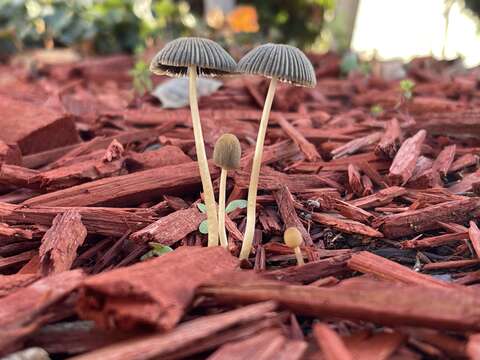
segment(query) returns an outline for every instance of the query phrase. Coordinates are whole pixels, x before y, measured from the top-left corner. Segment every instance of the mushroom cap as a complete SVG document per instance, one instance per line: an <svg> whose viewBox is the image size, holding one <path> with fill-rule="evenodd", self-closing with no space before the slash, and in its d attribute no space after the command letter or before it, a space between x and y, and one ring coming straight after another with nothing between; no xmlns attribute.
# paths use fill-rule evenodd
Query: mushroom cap
<svg viewBox="0 0 480 360"><path fill-rule="evenodd" d="M164 75L176 77L187 75L188 67L193 65L197 65L197 74L205 76L217 76L235 72L236 64L235 60L217 43L208 39L193 37L182 37L169 42L158 52L151 62L150 67L150 71L158 75Z"/></svg>
<svg viewBox="0 0 480 360"><path fill-rule="evenodd" d="M299 230L295 227L290 227L285 230L284 235L284 241L287 246L293 249L301 245L303 241L303 239L302 235Z"/></svg>
<svg viewBox="0 0 480 360"><path fill-rule="evenodd" d="M238 63L237 68L237 72L264 76L270 78L276 77L281 81L290 83L301 86L312 87L316 86L316 78L313 66L305 54L297 48L292 46L281 44L273 44L269 43L255 48L246 54Z"/></svg>
<svg viewBox="0 0 480 360"><path fill-rule="evenodd" d="M214 149L213 158L215 164L220 167L227 170L232 170L236 169L240 166L241 150L240 142L236 136L232 134L224 134L216 141Z"/></svg>

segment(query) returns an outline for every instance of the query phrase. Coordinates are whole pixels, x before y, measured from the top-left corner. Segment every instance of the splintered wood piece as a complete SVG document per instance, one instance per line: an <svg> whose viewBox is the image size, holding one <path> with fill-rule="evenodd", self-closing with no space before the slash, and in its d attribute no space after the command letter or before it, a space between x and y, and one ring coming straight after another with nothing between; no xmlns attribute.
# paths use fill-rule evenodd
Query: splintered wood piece
<svg viewBox="0 0 480 360"><path fill-rule="evenodd" d="M0 164L21 165L22 165L22 155L20 149L16 143L10 144L8 144L0 140Z"/></svg>
<svg viewBox="0 0 480 360"><path fill-rule="evenodd" d="M453 162L449 169L449 173L453 173L468 167L473 166L477 164L480 158L476 155L471 153L468 153L461 156L456 160Z"/></svg>
<svg viewBox="0 0 480 360"><path fill-rule="evenodd" d="M468 231L469 237L477 257L478 258L480 258L480 230L474 221L470 221L470 226Z"/></svg>
<svg viewBox="0 0 480 360"><path fill-rule="evenodd" d="M69 210L62 214L55 217L52 223L52 227L46 232L42 240L39 252L41 263L40 270L43 275L48 275L62 272L70 269L73 262L77 255L77 248L82 245L87 235L87 230L83 224L79 213L73 210Z"/></svg>
<svg viewBox="0 0 480 360"><path fill-rule="evenodd" d="M258 188L262 190L277 190L284 185L286 185L292 193L304 192L310 189L330 187L341 190L342 186L336 182L324 176L318 175L295 174L289 175L279 172L267 167L263 167L260 174ZM247 189L249 185L250 172L244 171L237 171L235 174L235 184L243 189Z"/></svg>
<svg viewBox="0 0 480 360"><path fill-rule="evenodd" d="M419 239L406 240L401 243L402 248L414 248L416 249L434 247L457 242L468 238L468 232L460 232L458 233L454 233L436 236Z"/></svg>
<svg viewBox="0 0 480 360"><path fill-rule="evenodd" d="M341 337L327 325L323 323L316 323L313 327L313 334L316 341L318 345L321 349L325 360L352 360L354 359L352 355L345 345Z"/></svg>
<svg viewBox="0 0 480 360"><path fill-rule="evenodd" d="M161 218L144 228L132 234L129 239L139 242L155 241L165 245L172 245L184 238L192 232L197 230L201 222L206 219L206 215L201 213L194 207L188 209L180 210Z"/></svg>
<svg viewBox="0 0 480 360"><path fill-rule="evenodd" d="M75 290L84 279L85 276L81 270L73 270L53 275L39 280L24 288L18 290L0 299L0 327L2 330L2 336L0 336L0 354L7 352L25 337L35 331L45 320L43 316L48 308L58 303Z"/></svg>
<svg viewBox="0 0 480 360"><path fill-rule="evenodd" d="M356 153L358 151L375 143L379 140L381 136L381 132L376 132L369 135L355 139L331 151L333 158L336 159L349 155Z"/></svg>
<svg viewBox="0 0 480 360"><path fill-rule="evenodd" d="M466 352L470 359L476 359L480 358L480 333L476 333L469 336L467 345L466 346Z"/></svg>
<svg viewBox="0 0 480 360"><path fill-rule="evenodd" d="M439 154L434 162L432 167L442 178L446 177L453 163L456 152L456 145L451 145L444 148Z"/></svg>
<svg viewBox="0 0 480 360"><path fill-rule="evenodd" d="M162 358L180 351L193 344L201 340L215 336L220 336L222 332L239 325L261 319L266 317L268 313L273 311L277 308L274 302L264 302L257 304L247 306L224 313L201 317L178 325L175 329L163 334L145 335L138 338L110 345L88 353L71 358L73 360L92 360L96 359L115 360L138 360L156 358Z"/></svg>
<svg viewBox="0 0 480 360"><path fill-rule="evenodd" d="M36 255L37 251L38 250L29 250L12 256L0 258L0 271L26 262L30 260L32 257Z"/></svg>
<svg viewBox="0 0 480 360"><path fill-rule="evenodd" d="M87 206L112 204L126 206L135 205L152 200L152 198L167 194L200 184L200 177L197 162L191 162L147 170L131 174L98 180L42 195L27 200L22 204L30 206L40 205L45 206ZM214 179L218 177L219 171L218 167L211 165L210 170L211 175Z"/></svg>
<svg viewBox="0 0 480 360"><path fill-rule="evenodd" d="M349 204L363 209L372 208L389 204L396 198L405 195L408 191L402 187L393 186L381 190L371 195L349 201Z"/></svg>
<svg viewBox="0 0 480 360"><path fill-rule="evenodd" d="M188 156L177 146L166 145L157 150L148 151L141 153L132 152L127 155L127 167L137 169L149 169L178 164L192 162L192 159Z"/></svg>
<svg viewBox="0 0 480 360"><path fill-rule="evenodd" d="M383 237L384 235L380 232L371 227L356 221L341 218L330 215L317 213L312 213L310 218L314 221L319 223L323 225L332 227L338 231L347 233L352 234L357 234L366 236L371 237Z"/></svg>
<svg viewBox="0 0 480 360"><path fill-rule="evenodd" d="M465 267L474 266L480 264L480 259L466 259L462 260L443 261L428 263L424 265L423 264L423 269L426 270L434 270L455 269Z"/></svg>
<svg viewBox="0 0 480 360"><path fill-rule="evenodd" d="M361 252L353 255L347 263L347 265L350 269L364 273L373 274L385 279L397 281L408 284L417 285L421 285L426 287L445 288L452 288L452 285L427 275L421 274L392 261L366 251Z"/></svg>
<svg viewBox="0 0 480 360"><path fill-rule="evenodd" d="M375 149L375 154L380 157L387 159L393 159L399 148L401 143L402 137L401 129L398 120L394 118L387 122L385 127L385 131Z"/></svg>
<svg viewBox="0 0 480 360"><path fill-rule="evenodd" d="M388 360L406 339L406 336L397 332L391 332L393 333L386 332L371 334L364 332L359 332L350 336L343 338L343 340L355 360L369 360L373 359L378 360Z"/></svg>
<svg viewBox="0 0 480 360"><path fill-rule="evenodd" d="M307 348L307 342L299 340L290 340L285 337L280 329L268 329L259 333L244 340L225 344L214 353L206 359L211 360L220 360L227 359L236 360L251 359L274 360L299 360L303 358L303 355Z"/></svg>
<svg viewBox="0 0 480 360"><path fill-rule="evenodd" d="M29 187L33 188L37 188L48 191L54 191L70 187L87 182L120 175L126 172L124 169L124 158L120 156L107 161L100 159L93 159L67 165L62 167L58 167L38 174L29 179Z"/></svg>
<svg viewBox="0 0 480 360"><path fill-rule="evenodd" d="M14 274L12 275L0 275L0 298L5 296L13 292L25 287L38 279L40 276L36 274Z"/></svg>
<svg viewBox="0 0 480 360"><path fill-rule="evenodd" d="M276 120L283 130L298 146L308 161L313 161L322 160L322 159L315 146L309 141L292 125L282 116L277 116Z"/></svg>
<svg viewBox="0 0 480 360"><path fill-rule="evenodd" d="M11 225L20 224L30 224L47 226L51 226L53 219L58 215L70 210L77 211L80 215L83 223L89 234L97 234L109 236L121 236L129 230L135 231L145 227L157 219L155 211L150 209L107 208L97 207L93 208L87 207L48 207L38 206L26 207L4 203L0 203L0 218L6 223Z"/></svg>
<svg viewBox="0 0 480 360"><path fill-rule="evenodd" d="M303 266L289 267L276 270L273 270L262 273L262 277L288 282L297 283L305 283L307 284L315 281L321 278L343 274L347 269L346 267L347 261L350 257L350 254L331 257L331 258L309 262Z"/></svg>
<svg viewBox="0 0 480 360"><path fill-rule="evenodd" d="M225 304L245 304L268 300L273 300L298 315L317 317L339 318L371 322L382 325L395 326L410 325L416 327L426 327L436 329L465 331L467 330L478 331L480 327L478 320L480 315L480 300L475 292L456 287L451 289L396 283L373 281L364 281L350 286L318 287L267 283L238 282L231 284L206 285L200 288L198 294L213 297L217 302Z"/></svg>
<svg viewBox="0 0 480 360"><path fill-rule="evenodd" d="M30 154L79 142L79 137L75 128L74 117L69 115L65 115L34 103L17 100L0 94L0 112L2 115L0 119L0 127L2 131L0 134L0 140L9 143L17 143L21 150L22 154Z"/></svg>
<svg viewBox="0 0 480 360"><path fill-rule="evenodd" d="M6 184L18 187L39 188L38 184L31 184L32 179L40 173L35 170L30 169L15 165L3 164L2 163L0 171L0 184Z"/></svg>
<svg viewBox="0 0 480 360"><path fill-rule="evenodd" d="M438 229L440 226L439 222L445 222L464 223L475 216L475 211L479 209L480 201L478 198L466 198L468 199L451 201L442 203L417 210L407 211L402 213L384 216L376 219L373 223L374 227L379 227L381 232L388 238L397 238L416 234L431 230Z"/></svg>
<svg viewBox="0 0 480 360"><path fill-rule="evenodd" d="M467 175L463 177L463 179L448 188L449 191L454 194L463 194L467 192L472 191L473 187L474 184L479 182L480 180L480 169L475 172Z"/></svg>
<svg viewBox="0 0 480 360"><path fill-rule="evenodd" d="M91 319L103 328L117 328L127 330L141 327L146 325L162 330L167 330L173 328L183 315L186 308L192 300L196 289L199 285L211 279L217 275L234 270L238 264L238 260L232 257L227 251L220 247L203 248L199 247L181 247L174 251L157 258L128 267L117 269L90 277L83 283L77 306L79 314L82 318Z"/></svg>
<svg viewBox="0 0 480 360"><path fill-rule="evenodd" d="M334 199L334 209L338 211L340 214L349 219L363 223L371 223L375 218L375 216L367 211L359 207L353 205L349 203L338 199Z"/></svg>
<svg viewBox="0 0 480 360"><path fill-rule="evenodd" d="M403 185L410 179L414 172L417 160L420 155L422 146L427 134L425 130L420 130L413 136L405 140L398 151L393 161L389 171L389 179L393 185Z"/></svg>
<svg viewBox="0 0 480 360"><path fill-rule="evenodd" d="M282 185L279 190L275 191L274 194L278 207L280 213L284 224L285 224L285 228L291 227L295 227L299 230L302 235L303 240L307 246L313 246L313 241L309 233L305 228L303 224L299 218L296 212L295 205L295 201L287 186L286 185Z"/></svg>
<svg viewBox="0 0 480 360"><path fill-rule="evenodd" d="M361 175L359 169L354 165L349 163L348 168L348 179L349 187L351 192L358 196L362 196L364 189L361 178Z"/></svg>

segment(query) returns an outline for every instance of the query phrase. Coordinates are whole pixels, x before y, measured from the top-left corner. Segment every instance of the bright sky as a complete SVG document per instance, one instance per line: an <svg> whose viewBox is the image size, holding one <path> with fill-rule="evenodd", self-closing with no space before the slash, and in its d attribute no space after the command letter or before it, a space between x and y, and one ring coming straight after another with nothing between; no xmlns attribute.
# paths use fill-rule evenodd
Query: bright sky
<svg viewBox="0 0 480 360"><path fill-rule="evenodd" d="M441 58L445 34L444 0L360 0L352 43L353 49L361 53L372 55L375 49L380 58L385 59L401 58L407 60L414 56L431 55ZM446 42L446 58L453 58L460 54L464 57L466 66L474 66L480 64L480 36L475 22L461 11L456 3L450 13L450 22Z"/></svg>

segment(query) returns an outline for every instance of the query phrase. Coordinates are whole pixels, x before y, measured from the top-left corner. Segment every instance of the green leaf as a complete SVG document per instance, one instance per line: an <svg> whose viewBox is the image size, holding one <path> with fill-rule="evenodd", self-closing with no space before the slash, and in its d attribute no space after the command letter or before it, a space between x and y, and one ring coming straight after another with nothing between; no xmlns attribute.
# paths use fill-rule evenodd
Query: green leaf
<svg viewBox="0 0 480 360"><path fill-rule="evenodd" d="M198 208L200 212L205 213L207 212L206 205L202 203L197 203L197 208Z"/></svg>
<svg viewBox="0 0 480 360"><path fill-rule="evenodd" d="M208 224L207 220L205 220L201 222L198 229L199 229L199 231L203 234L208 234Z"/></svg>
<svg viewBox="0 0 480 360"><path fill-rule="evenodd" d="M143 261L153 257L158 257L166 253L171 252L174 250L170 247L159 243L150 242L149 244L153 249L149 251L142 256L140 260Z"/></svg>
<svg viewBox="0 0 480 360"><path fill-rule="evenodd" d="M226 213L229 213L237 209L238 208L242 209L247 207L247 200L241 199L237 199L239 200L234 200L228 204L225 210Z"/></svg>

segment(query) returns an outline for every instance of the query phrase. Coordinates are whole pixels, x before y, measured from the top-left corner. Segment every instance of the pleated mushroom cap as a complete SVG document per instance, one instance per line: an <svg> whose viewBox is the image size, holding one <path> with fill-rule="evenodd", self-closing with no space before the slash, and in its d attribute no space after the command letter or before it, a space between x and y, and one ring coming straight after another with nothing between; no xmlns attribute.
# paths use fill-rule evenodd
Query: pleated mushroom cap
<svg viewBox="0 0 480 360"><path fill-rule="evenodd" d="M192 37L182 37L167 43L162 50L160 50L151 62L150 69L154 74L161 75L165 75L177 77L182 76L186 76L188 71L188 66L196 65L198 74L205 76L216 76L223 75L235 72L236 64L235 60L217 43L208 39Z"/></svg>
<svg viewBox="0 0 480 360"><path fill-rule="evenodd" d="M273 44L269 43L258 47L252 50L243 57L238 63L237 68L237 72L264 76L269 78L276 77L281 81L290 83L301 86L312 87L316 86L316 76L312 64L303 52L297 48L292 46L280 44Z"/></svg>
<svg viewBox="0 0 480 360"><path fill-rule="evenodd" d="M220 167L227 170L233 170L239 168L240 164L241 152L241 147L240 143L238 139L235 135L231 134L223 134L217 141L214 147L213 159L215 164Z"/></svg>

